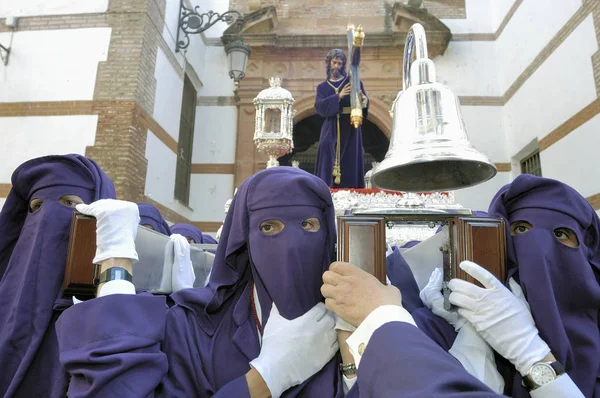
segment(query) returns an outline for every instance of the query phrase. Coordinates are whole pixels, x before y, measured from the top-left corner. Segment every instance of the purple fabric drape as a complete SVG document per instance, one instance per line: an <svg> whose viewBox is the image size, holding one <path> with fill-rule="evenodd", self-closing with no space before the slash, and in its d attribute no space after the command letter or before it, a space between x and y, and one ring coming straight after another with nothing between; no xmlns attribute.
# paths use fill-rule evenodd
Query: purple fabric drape
<svg viewBox="0 0 600 398"><path fill-rule="evenodd" d="M64 397L67 384L66 373L60 365L54 324L59 314L68 304L61 299L62 287L73 208L58 201L65 195L77 195L87 203L100 199L117 197L113 184L95 162L80 155L46 156L28 161L17 168L12 177L12 188L0 214L0 396L11 397L35 397L39 396ZM29 202L33 199L42 199L41 206L34 212L29 211Z"/></svg>
<svg viewBox="0 0 600 398"><path fill-rule="evenodd" d="M170 228L168 224L164 219L159 210L154 206L149 204L143 203L138 203L139 212L140 216L140 225L150 225L155 231L165 235L170 236L171 232Z"/></svg>
<svg viewBox="0 0 600 398"><path fill-rule="evenodd" d="M512 183L501 188L492 201L489 210L490 215L502 217L507 221L507 243L509 266L509 277L514 277L522 287L541 337L550 346L551 351L586 397L600 397L600 339L599 324L600 298L600 254L599 245L600 221L595 211L583 196L567 185L555 180L528 175L520 175ZM528 393L521 385L521 376L511 367L506 385L514 397L529 397ZM568 247L561 242L563 228L567 228L575 232L579 247ZM509 224L524 220L534 227L528 231L511 236Z"/></svg>

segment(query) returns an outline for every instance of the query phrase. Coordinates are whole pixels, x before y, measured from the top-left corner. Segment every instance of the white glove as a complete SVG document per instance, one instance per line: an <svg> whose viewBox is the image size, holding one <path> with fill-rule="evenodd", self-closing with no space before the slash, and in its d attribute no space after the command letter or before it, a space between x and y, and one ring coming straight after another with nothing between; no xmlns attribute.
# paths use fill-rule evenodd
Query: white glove
<svg viewBox="0 0 600 398"><path fill-rule="evenodd" d="M174 258L172 270L172 293L179 290L193 287L195 279L194 269L191 261L190 250L190 245L186 238L179 234L172 234L169 239L174 242Z"/></svg>
<svg viewBox="0 0 600 398"><path fill-rule="evenodd" d="M526 374L533 364L541 360L550 353L550 348L540 337L528 307L489 272L473 262L464 261L458 266L466 272L480 282L485 288L480 287L465 281L457 279L451 280L448 285L452 292L449 298L451 303L459 307L458 313L466 318L492 347L496 351L505 358L509 360L522 375ZM509 280L511 289L517 289L515 280Z"/></svg>
<svg viewBox="0 0 600 398"><path fill-rule="evenodd" d="M292 320L288 320L282 317L273 303L272 308L262 336L262 346L259 356L250 363L260 374L270 390L272 398L279 398L283 392L292 387L302 383L322 369L333 357L339 349L334 318L326 309L324 303L319 303L304 315Z"/></svg>
<svg viewBox="0 0 600 398"><path fill-rule="evenodd" d="M456 311L447 311L444 307L444 299L441 292L443 275L441 269L436 268L432 273L427 284L420 293L420 297L423 303L435 314L445 320L454 327L457 332L461 329L467 320Z"/></svg>
<svg viewBox="0 0 600 398"><path fill-rule="evenodd" d="M96 238L97 249L93 263L97 264L109 258L127 258L137 262L138 256L135 247L135 241L137 230L140 220L138 206L132 202L110 199L101 199L89 205L83 204L77 204L76 209L81 213L95 217L97 221Z"/></svg>

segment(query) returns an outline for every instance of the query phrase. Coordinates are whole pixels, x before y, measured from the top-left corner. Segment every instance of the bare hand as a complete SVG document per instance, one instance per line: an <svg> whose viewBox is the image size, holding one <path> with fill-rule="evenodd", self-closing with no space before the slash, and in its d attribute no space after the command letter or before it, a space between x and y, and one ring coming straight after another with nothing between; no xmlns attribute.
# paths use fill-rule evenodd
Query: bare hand
<svg viewBox="0 0 600 398"><path fill-rule="evenodd" d="M340 100L349 95L351 91L352 86L351 83L347 83L342 90L338 95L338 96Z"/></svg>
<svg viewBox="0 0 600 398"><path fill-rule="evenodd" d="M366 103L367 99L367 97L362 90L361 92L360 90L361 103Z"/></svg>
<svg viewBox="0 0 600 398"><path fill-rule="evenodd" d="M394 286L381 284L374 276L349 263L335 262L330 265L330 269L323 274L323 284L321 288L321 292L325 298L325 303L328 310L333 312L357 328L371 312L382 305L395 305L402 306L402 299L400 291Z"/></svg>

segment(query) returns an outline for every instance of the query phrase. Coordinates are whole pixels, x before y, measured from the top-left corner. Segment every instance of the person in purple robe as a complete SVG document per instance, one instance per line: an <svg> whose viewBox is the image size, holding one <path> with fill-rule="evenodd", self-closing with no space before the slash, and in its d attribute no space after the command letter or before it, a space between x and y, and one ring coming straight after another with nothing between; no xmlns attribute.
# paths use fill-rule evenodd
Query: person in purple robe
<svg viewBox="0 0 600 398"><path fill-rule="evenodd" d="M154 396L245 397L251 396L296 397L343 397L335 322L325 309L320 291L321 276L333 259L336 239L333 203L329 189L320 179L301 170L292 168L272 168L252 176L241 185L232 203L224 224L223 235L213 266L211 279L207 287L181 290L170 295L175 305L164 314L165 299L153 296L114 294L80 303L66 311L57 324L61 361L72 377L68 396ZM85 325L84 331L74 325ZM94 213L92 205L86 210Z"/></svg>
<svg viewBox="0 0 600 398"><path fill-rule="evenodd" d="M0 214L0 397L65 397L69 376L59 361L58 343L54 325L58 317L71 301L62 298L62 283L67 255L70 227L75 204L90 203L99 199L116 197L114 185L95 162L80 155L47 156L27 161L16 169L12 176L12 187Z"/></svg>
<svg viewBox="0 0 600 398"><path fill-rule="evenodd" d="M178 223L170 227L172 233L179 234L187 238L190 244L217 244L217 241L211 236L207 234L202 233L200 229L190 224Z"/></svg>
<svg viewBox="0 0 600 398"><path fill-rule="evenodd" d="M346 70L346 56L342 49L333 49L327 55L325 60L327 79L318 85L316 94L315 107L317 113L324 118L321 130L317 155L315 175L322 179L329 187L340 188L364 188L364 158L361 127L355 128L350 123L350 93L351 89L350 80ZM339 162L341 170L341 180L339 184L335 184L333 175L336 152L338 129L340 138L339 147ZM361 95L364 119L368 117L368 99L361 81Z"/></svg>
<svg viewBox="0 0 600 398"><path fill-rule="evenodd" d="M511 183L501 188L492 201L489 210L489 215L505 218L507 227L508 275L505 286L487 271L473 263L461 263L460 267L481 282L484 288L459 280L451 280L448 286L452 291L449 300L458 307L458 313L445 315L449 322L471 325L484 340L497 352L496 361L498 369L504 378L505 394L515 397L600 397L600 385L598 375L600 367L600 341L598 317L600 308L600 255L599 246L600 220L588 202L572 188L558 181L526 174L518 177Z"/></svg>
<svg viewBox="0 0 600 398"><path fill-rule="evenodd" d="M526 301L542 341L546 343L550 351L547 361L560 363L566 372L585 397L600 397L600 334L599 330L600 294L600 219L586 199L571 187L556 180L524 174L502 188L494 197L489 208L490 215L505 218L507 226L508 278L512 278L522 288L522 296ZM506 384L510 394L515 397L528 397L528 390L522 386L522 375L511 365Z"/></svg>
<svg viewBox="0 0 600 398"><path fill-rule="evenodd" d="M138 203L139 212L140 220L140 225L165 235L170 236L171 232L170 228L168 224L164 219L159 210L154 206L149 204L143 203Z"/></svg>

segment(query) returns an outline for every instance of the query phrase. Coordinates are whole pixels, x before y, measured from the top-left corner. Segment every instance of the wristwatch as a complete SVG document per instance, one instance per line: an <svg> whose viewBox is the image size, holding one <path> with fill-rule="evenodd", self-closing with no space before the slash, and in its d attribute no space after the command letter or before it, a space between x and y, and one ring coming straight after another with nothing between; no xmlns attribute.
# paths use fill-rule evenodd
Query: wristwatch
<svg viewBox="0 0 600 398"><path fill-rule="evenodd" d="M560 376L565 373L564 367L557 361L553 362L540 362L533 365L528 372L522 379L522 385L529 390L534 390L555 380Z"/></svg>
<svg viewBox="0 0 600 398"><path fill-rule="evenodd" d="M340 369L343 375L346 376L351 376L356 374L357 373L357 369L354 363L344 364L340 363Z"/></svg>
<svg viewBox="0 0 600 398"><path fill-rule="evenodd" d="M111 267L100 274L98 278L94 281L95 287L105 282L116 280L124 280L132 282L132 276L125 268L121 267Z"/></svg>

